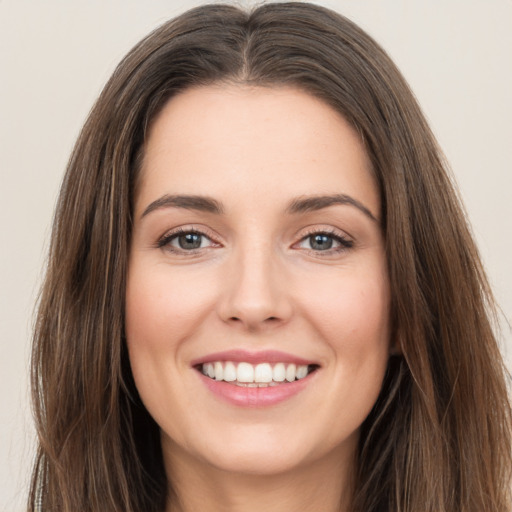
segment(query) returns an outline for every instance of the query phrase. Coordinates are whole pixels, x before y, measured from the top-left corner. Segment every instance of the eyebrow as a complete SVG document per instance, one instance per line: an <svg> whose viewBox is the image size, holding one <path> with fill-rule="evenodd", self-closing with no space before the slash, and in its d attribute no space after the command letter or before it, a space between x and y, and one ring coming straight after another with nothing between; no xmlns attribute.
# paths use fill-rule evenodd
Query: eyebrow
<svg viewBox="0 0 512 512"><path fill-rule="evenodd" d="M222 205L214 199L206 196L192 195L164 195L148 205L142 214L141 218L158 209L171 207L195 210L216 214L220 215L224 213Z"/></svg>
<svg viewBox="0 0 512 512"><path fill-rule="evenodd" d="M293 214L302 213L319 210L334 205L349 205L355 207L373 221L379 223L379 221L366 206L364 206L361 202L350 196L345 194L336 194L332 195L320 195L301 197L291 202L287 209L288 213Z"/></svg>
<svg viewBox="0 0 512 512"><path fill-rule="evenodd" d="M292 201L286 209L286 213L291 214L303 213L320 210L333 205L349 205L355 207L373 221L378 223L378 220L367 207L351 196L344 194L335 194L333 195L322 195L306 196L300 197ZM224 213L224 208L220 202L208 196L192 195L164 195L148 205L142 214L141 219L152 212L159 209L173 207L201 211L221 215Z"/></svg>

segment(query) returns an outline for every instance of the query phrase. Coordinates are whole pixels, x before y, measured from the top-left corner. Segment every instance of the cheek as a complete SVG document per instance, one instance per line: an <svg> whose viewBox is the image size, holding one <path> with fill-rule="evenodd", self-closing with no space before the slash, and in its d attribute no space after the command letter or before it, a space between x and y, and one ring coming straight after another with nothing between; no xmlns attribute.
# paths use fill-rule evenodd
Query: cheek
<svg viewBox="0 0 512 512"><path fill-rule="evenodd" d="M361 423L374 405L381 388L389 357L390 335L389 323L390 311L389 284L385 273L374 273L370 276L356 273L325 281L322 293L311 294L303 302L303 310L309 321L320 335L323 342L329 349L330 358L326 363L333 384L329 392L334 403L343 404L343 411L350 416L355 425Z"/></svg>
<svg viewBox="0 0 512 512"><path fill-rule="evenodd" d="M185 365L183 353L189 339L196 332L204 317L212 311L210 306L214 301L211 292L211 286L204 286L204 276L192 276L183 269L173 270L166 265L153 264L133 257L129 270L126 293L126 335L130 364L137 389L144 404L157 423L169 427L169 418L174 418L171 426L179 425L180 420L173 412L187 407L181 402L185 399L176 391L180 389L180 375L189 370Z"/></svg>
<svg viewBox="0 0 512 512"><path fill-rule="evenodd" d="M386 274L382 272L368 276L355 274L335 276L322 282L316 282L318 292L303 295L303 311L322 334L325 339L336 352L340 351L361 352L367 349L377 349L380 345L389 345L389 328L390 306L389 287Z"/></svg>
<svg viewBox="0 0 512 512"><path fill-rule="evenodd" d="M180 340L186 339L188 335L211 311L210 305L214 302L213 292L216 288L210 282L212 277L208 275L197 275L182 270L172 271L166 267L158 266L150 270L139 271L137 265L133 264L128 279L126 297L126 332L131 345L145 344L146 348L168 350L170 346L179 344Z"/></svg>

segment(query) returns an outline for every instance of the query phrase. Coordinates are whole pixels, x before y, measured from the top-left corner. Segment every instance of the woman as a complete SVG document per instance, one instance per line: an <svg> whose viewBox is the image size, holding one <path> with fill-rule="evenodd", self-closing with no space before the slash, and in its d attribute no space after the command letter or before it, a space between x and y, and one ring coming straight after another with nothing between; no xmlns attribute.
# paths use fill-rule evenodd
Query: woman
<svg viewBox="0 0 512 512"><path fill-rule="evenodd" d="M324 8L302 3L267 4L247 13L235 7L212 5L192 10L153 32L124 59L105 88L84 127L71 158L57 209L47 274L40 305L33 354L33 389L40 448L32 486L31 509L39 502L42 510L147 511L231 510L414 511L505 511L510 509L510 412L503 365L492 330L493 300L475 248L434 139L404 79L376 43L348 20Z"/></svg>

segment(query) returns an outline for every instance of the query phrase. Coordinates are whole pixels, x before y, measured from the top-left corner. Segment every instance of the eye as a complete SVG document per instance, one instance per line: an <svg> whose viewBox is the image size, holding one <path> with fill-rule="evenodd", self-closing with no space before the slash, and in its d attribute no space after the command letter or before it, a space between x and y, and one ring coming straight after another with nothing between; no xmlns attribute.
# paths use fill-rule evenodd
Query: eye
<svg viewBox="0 0 512 512"><path fill-rule="evenodd" d="M178 247L181 249L188 250L197 249L205 246L206 237L203 235L197 233L192 232L188 233L175 236L170 242L170 246Z"/></svg>
<svg viewBox="0 0 512 512"><path fill-rule="evenodd" d="M317 252L337 252L351 248L353 245L352 241L338 234L326 232L313 232L302 238L298 245L299 248L305 249Z"/></svg>
<svg viewBox="0 0 512 512"><path fill-rule="evenodd" d="M176 252L187 252L214 246L214 242L206 235L200 231L192 230L180 230L167 234L159 240L158 245L159 248L164 248Z"/></svg>

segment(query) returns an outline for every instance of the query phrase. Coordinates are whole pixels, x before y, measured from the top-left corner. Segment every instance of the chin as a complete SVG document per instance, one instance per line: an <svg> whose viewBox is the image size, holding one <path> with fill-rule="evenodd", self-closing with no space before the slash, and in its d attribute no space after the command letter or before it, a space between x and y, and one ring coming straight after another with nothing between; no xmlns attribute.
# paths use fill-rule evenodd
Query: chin
<svg viewBox="0 0 512 512"><path fill-rule="evenodd" d="M188 456L194 460L193 464L207 465L208 467L235 475L269 476L294 472L331 456L342 457L342 452L348 451L352 454L357 442L357 435L338 445L324 436L315 435L314 429L306 429L304 425L297 425L302 427L295 432L288 425L281 426L259 424L247 425L238 424L221 430L222 432L215 431L206 432L202 428L202 434L189 432L194 438L194 448L186 441L179 447L171 440L170 453L175 450L188 452ZM323 442L318 443L313 441L320 438ZM175 451L174 455L179 456Z"/></svg>
<svg viewBox="0 0 512 512"><path fill-rule="evenodd" d="M217 454L208 461L213 466L219 470L233 474L259 476L270 476L289 472L300 466L304 462L303 458L298 453L290 451L289 448L277 452L269 447L248 446L230 446L229 450L224 449L222 453Z"/></svg>

